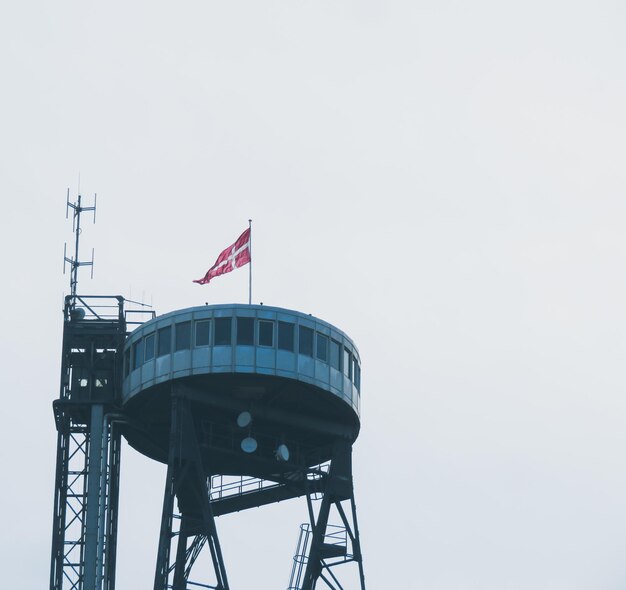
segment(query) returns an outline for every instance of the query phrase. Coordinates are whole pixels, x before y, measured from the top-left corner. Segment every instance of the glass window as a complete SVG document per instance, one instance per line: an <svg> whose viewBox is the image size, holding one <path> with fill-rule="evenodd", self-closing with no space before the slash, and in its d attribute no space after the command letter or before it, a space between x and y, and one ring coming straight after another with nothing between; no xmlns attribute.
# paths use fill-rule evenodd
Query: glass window
<svg viewBox="0 0 626 590"><path fill-rule="evenodd" d="M316 333L317 344L317 348L316 353L317 358L325 362L328 362L328 337L320 333Z"/></svg>
<svg viewBox="0 0 626 590"><path fill-rule="evenodd" d="M254 318L241 318L237 318L237 338L236 340L238 345L254 345Z"/></svg>
<svg viewBox="0 0 626 590"><path fill-rule="evenodd" d="M340 362L341 358L340 351L341 351L341 347L340 343L332 339L331 338L330 345L330 363L332 367L338 370L341 370L341 366Z"/></svg>
<svg viewBox="0 0 626 590"><path fill-rule="evenodd" d="M154 358L155 352L155 334L153 333L145 337L144 344L144 361L148 361Z"/></svg>
<svg viewBox="0 0 626 590"><path fill-rule="evenodd" d="M313 357L313 339L314 333L312 329L300 325L299 330L299 353L305 355Z"/></svg>
<svg viewBox="0 0 626 590"><path fill-rule="evenodd" d="M133 356L133 369L137 368L142 365L143 359L143 339L139 339L133 346L134 353Z"/></svg>
<svg viewBox="0 0 626 590"><path fill-rule="evenodd" d="M344 361L343 365L344 373L347 377L352 378L352 356L349 350L344 347Z"/></svg>
<svg viewBox="0 0 626 590"><path fill-rule="evenodd" d="M294 324L286 322L278 321L278 348L283 350L294 351Z"/></svg>
<svg viewBox="0 0 626 590"><path fill-rule="evenodd" d="M195 345L196 347L209 345L210 325L210 320L205 320L201 321L196 321L195 326L196 331L195 334Z"/></svg>
<svg viewBox="0 0 626 590"><path fill-rule="evenodd" d="M232 318L216 318L215 322L214 345L231 345L231 330Z"/></svg>
<svg viewBox="0 0 626 590"><path fill-rule="evenodd" d="M175 351L186 350L190 349L191 339L191 324L190 320L185 322L182 322L175 325Z"/></svg>
<svg viewBox="0 0 626 590"><path fill-rule="evenodd" d="M162 356L171 353L171 326L167 326L158 330L158 356Z"/></svg>
<svg viewBox="0 0 626 590"><path fill-rule="evenodd" d="M271 321L259 320L259 340L258 342L260 346L264 346L273 347L274 323L275 322Z"/></svg>
<svg viewBox="0 0 626 590"><path fill-rule="evenodd" d="M356 358L357 357L353 357L354 363L354 383L356 387L356 388L360 390L360 366Z"/></svg>

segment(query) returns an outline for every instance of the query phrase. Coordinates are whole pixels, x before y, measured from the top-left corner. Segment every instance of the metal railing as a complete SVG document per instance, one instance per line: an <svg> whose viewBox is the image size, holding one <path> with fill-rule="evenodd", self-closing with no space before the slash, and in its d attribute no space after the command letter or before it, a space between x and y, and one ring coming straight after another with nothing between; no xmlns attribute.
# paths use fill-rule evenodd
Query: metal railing
<svg viewBox="0 0 626 590"><path fill-rule="evenodd" d="M301 590L304 576L308 562L311 538L313 530L310 523L304 523L300 525L300 532L297 545L292 564L292 569L287 590ZM327 546L337 547L344 550L340 561L344 562L351 560L353 556L347 554L348 540L348 534L345 526L328 524L326 528L323 544ZM334 565L340 562L325 564L325 568Z"/></svg>
<svg viewBox="0 0 626 590"><path fill-rule="evenodd" d="M80 322L97 320L122 323L126 325L136 326L156 317L156 312L151 309L125 309L125 304L130 304L146 308L152 307L146 304L127 299L120 295L69 295L65 297L64 315L66 321Z"/></svg>
<svg viewBox="0 0 626 590"><path fill-rule="evenodd" d="M65 297L64 316L66 321L90 321L97 320L101 321L124 322L124 297L117 295L69 295Z"/></svg>
<svg viewBox="0 0 626 590"><path fill-rule="evenodd" d="M241 495L280 486L275 482L253 477L237 476L216 475L211 477L211 484L210 499L213 501Z"/></svg>

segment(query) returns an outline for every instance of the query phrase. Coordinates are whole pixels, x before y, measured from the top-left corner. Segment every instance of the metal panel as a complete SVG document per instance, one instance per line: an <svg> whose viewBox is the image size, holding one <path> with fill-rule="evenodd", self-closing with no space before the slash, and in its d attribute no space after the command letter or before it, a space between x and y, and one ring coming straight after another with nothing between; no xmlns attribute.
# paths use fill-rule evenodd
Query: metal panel
<svg viewBox="0 0 626 590"><path fill-rule="evenodd" d="M191 351L186 349L187 350L180 350L173 353L172 365L172 369L175 374L181 371L185 371L189 372L191 365Z"/></svg>
<svg viewBox="0 0 626 590"><path fill-rule="evenodd" d="M235 346L235 366L245 366L252 367L255 363L254 364L255 354L255 347L251 346L241 345Z"/></svg>
<svg viewBox="0 0 626 590"><path fill-rule="evenodd" d="M256 361L257 371L260 371L261 368L275 368L276 364L276 352L274 348L268 348L258 347L256 351Z"/></svg>
<svg viewBox="0 0 626 590"><path fill-rule="evenodd" d="M232 365L232 346L215 346L212 351L212 365L215 371L216 370L222 369L226 368L231 369Z"/></svg>
<svg viewBox="0 0 626 590"><path fill-rule="evenodd" d="M171 369L171 355L164 355L156 358L155 378L164 377L169 377Z"/></svg>
<svg viewBox="0 0 626 590"><path fill-rule="evenodd" d="M201 368L210 369L210 364L211 359L210 352L211 350L209 346L195 347L192 352L192 365L193 369L203 369Z"/></svg>
<svg viewBox="0 0 626 590"><path fill-rule="evenodd" d="M144 363L141 368L141 386L144 387L152 385L155 377L155 360L153 359Z"/></svg>
<svg viewBox="0 0 626 590"><path fill-rule="evenodd" d="M295 371L296 367L296 354L288 351L278 350L277 349L276 356L277 361L276 364L276 369L285 372L289 372L291 377Z"/></svg>
<svg viewBox="0 0 626 590"><path fill-rule="evenodd" d="M315 374L314 374L316 381L323 383L327 388L330 383L330 366L329 364L316 359L315 362Z"/></svg>
<svg viewBox="0 0 626 590"><path fill-rule="evenodd" d="M304 376L312 379L315 375L315 363L313 358L303 355L298 354L298 372L300 377Z"/></svg>

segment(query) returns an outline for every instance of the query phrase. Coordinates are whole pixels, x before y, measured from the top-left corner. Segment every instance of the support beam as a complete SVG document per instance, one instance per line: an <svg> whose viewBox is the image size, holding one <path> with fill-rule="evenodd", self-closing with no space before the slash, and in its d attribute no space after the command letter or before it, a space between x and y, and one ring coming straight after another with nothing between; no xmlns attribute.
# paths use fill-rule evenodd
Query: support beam
<svg viewBox="0 0 626 590"><path fill-rule="evenodd" d="M102 468L102 457L104 450L102 442L104 425L104 408L102 404L95 404L91 407L90 430L90 440L88 457L87 493L85 525L84 584L85 589L99 590L95 582L98 576L98 570L101 565L99 561L99 529L104 526L104 522L100 523L100 505L105 499L101 498L103 477Z"/></svg>
<svg viewBox="0 0 626 590"><path fill-rule="evenodd" d="M291 587L300 590L314 590L320 577L328 587L339 590L343 588L338 578L330 568L354 561L358 563L359 586L360 590L365 590L365 583L353 488L350 444L340 440L335 445L328 475L326 479L319 509L315 515L310 493L307 497L312 535L301 585ZM334 507L341 520L345 529L345 535L349 538L351 553L348 553L348 541L346 537L344 544L339 544L329 531L329 517ZM350 502L352 522L348 518L342 504L345 500ZM291 576L299 583L296 568Z"/></svg>
<svg viewBox="0 0 626 590"><path fill-rule="evenodd" d="M188 584L201 584L217 590L230 590L209 496L208 476L204 468L190 401L180 397L173 390L172 398L170 440L167 478L162 515L161 530L155 576L154 590L185 590ZM209 550L216 582L213 586L204 581L190 581L194 563L205 545ZM176 515L174 506L176 498L181 526L177 532L172 529ZM174 538L178 540L174 561L170 563Z"/></svg>

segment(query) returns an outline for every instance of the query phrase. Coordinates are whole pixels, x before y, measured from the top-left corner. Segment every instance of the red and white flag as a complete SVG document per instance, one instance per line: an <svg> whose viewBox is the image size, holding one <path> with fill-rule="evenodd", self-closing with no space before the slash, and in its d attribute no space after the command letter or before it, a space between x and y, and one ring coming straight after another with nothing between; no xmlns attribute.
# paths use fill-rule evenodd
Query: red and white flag
<svg viewBox="0 0 626 590"><path fill-rule="evenodd" d="M207 284L215 277L230 272L236 268L243 266L251 261L250 240L251 228L247 228L239 237L236 242L221 252L214 265L210 268L202 279L192 281L199 284Z"/></svg>

